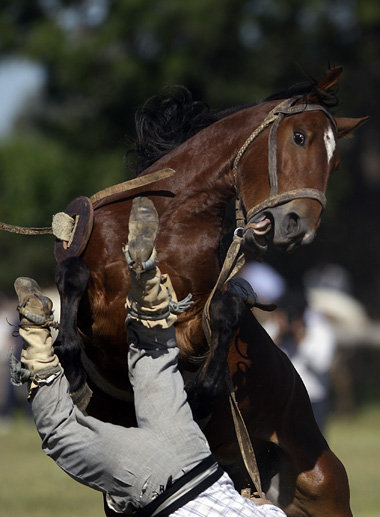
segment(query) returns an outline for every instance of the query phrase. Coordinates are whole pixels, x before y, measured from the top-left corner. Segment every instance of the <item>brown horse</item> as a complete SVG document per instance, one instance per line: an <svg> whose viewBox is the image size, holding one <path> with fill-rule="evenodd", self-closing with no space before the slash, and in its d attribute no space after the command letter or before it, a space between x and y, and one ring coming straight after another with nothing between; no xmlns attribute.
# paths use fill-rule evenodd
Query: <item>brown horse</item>
<svg viewBox="0 0 380 517"><path fill-rule="evenodd" d="M169 167L177 171L172 178L159 181L150 192L160 217L160 228L157 243L160 270L169 274L179 299L192 292L194 303L189 311L179 316L176 328L183 370L195 371L194 359L207 354L207 344L202 327L202 310L219 274L218 252L227 204L238 193L245 226L243 244L247 256L259 256L271 243L287 250L312 240L319 225L328 178L339 162L336 140L354 129L366 119L333 118L325 107L329 93L338 80L341 69L332 69L317 84L294 95L284 94L255 105L215 116L214 122L185 138L169 117L172 107L167 97L162 100L160 113L151 103L143 112L140 132L149 142L145 149L154 162L142 174ZM304 386L288 360L274 345L247 308L242 309L230 330L233 338L228 360L239 404L258 454L263 486L289 516L350 516L348 483L344 468L328 447L315 422ZM93 394L87 413L126 426L135 424L132 397L127 379L125 319L126 311L124 305L129 286L129 274L121 248L126 239L131 202L119 195L95 207L94 229L82 257L90 270L89 284L79 306L78 323L85 353L82 358ZM246 475L239 469L240 457L225 395L217 401L204 429L216 457L231 474L238 488L244 487ZM74 375L65 357L65 368L75 391L83 381L83 376ZM153 135L161 113L168 133L154 141ZM68 308L75 297L75 285L68 296L62 272L59 280ZM168 143L170 137L179 144L169 151ZM211 326L217 334L216 318L212 316ZM228 322L229 306L225 302L223 309ZM166 191L173 193L174 197L155 195ZM133 194L147 194L142 188ZM201 117L195 113L195 123Z"/></svg>

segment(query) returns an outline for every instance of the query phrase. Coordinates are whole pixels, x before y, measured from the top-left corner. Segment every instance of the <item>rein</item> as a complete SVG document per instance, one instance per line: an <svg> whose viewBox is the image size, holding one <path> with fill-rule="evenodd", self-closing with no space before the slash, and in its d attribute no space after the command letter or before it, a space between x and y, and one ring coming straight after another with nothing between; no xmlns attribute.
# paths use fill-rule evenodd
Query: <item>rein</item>
<svg viewBox="0 0 380 517"><path fill-rule="evenodd" d="M236 275L246 262L242 248L242 243L245 232L251 228L254 217L264 210L280 205L295 199L306 198L317 200L324 210L326 203L326 198L324 193L317 189L309 188L299 188L282 193L278 193L277 146L277 133L279 125L285 117L309 111L322 111L329 119L336 130L336 123L333 117L323 106L316 104L295 104L301 97L295 96L280 103L271 110L262 123L250 134L237 153L232 166L236 196L236 229L234 233L234 238L229 248L216 283L206 302L203 312L202 319L204 333L209 346L211 345L210 308L212 299L216 291L220 289L232 278ZM270 193L269 197L251 208L246 214L240 196L238 185L238 168L244 154L255 139L272 124L268 138L268 172L270 188ZM261 481L251 440L235 396L235 391L230 372L227 372L227 384L232 415L240 450L246 470L260 495L262 494ZM268 306L267 310L272 310Z"/></svg>
<svg viewBox="0 0 380 517"><path fill-rule="evenodd" d="M176 172L172 169L166 168L143 176L139 176L133 179L109 187L96 193L89 198L94 210L113 201L113 196L142 187L172 176ZM53 227L24 227L0 222L0 231L5 231L25 235L39 235L54 234Z"/></svg>

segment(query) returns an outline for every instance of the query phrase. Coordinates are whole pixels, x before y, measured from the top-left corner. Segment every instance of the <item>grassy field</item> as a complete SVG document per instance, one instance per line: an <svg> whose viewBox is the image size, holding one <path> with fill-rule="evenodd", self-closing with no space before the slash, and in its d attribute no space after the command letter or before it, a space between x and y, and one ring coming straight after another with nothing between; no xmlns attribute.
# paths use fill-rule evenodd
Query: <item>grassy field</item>
<svg viewBox="0 0 380 517"><path fill-rule="evenodd" d="M366 408L351 417L333 419L329 427L327 438L332 449L345 465L349 478L351 490L351 504L354 517L378 517L380 513L380 445L379 431L380 425L380 406Z"/></svg>
<svg viewBox="0 0 380 517"><path fill-rule="evenodd" d="M73 481L66 475L48 458L41 451L39 438L31 422L20 416L14 420L9 430L0 435L0 455L2 467L0 477L0 517L74 517L103 517L102 498L100 494ZM332 419L328 431L328 440L331 447L345 464L350 480L353 512L356 517L377 517L380 512L380 442L379 438L380 418L380 406L363 409L351 417Z"/></svg>
<svg viewBox="0 0 380 517"><path fill-rule="evenodd" d="M19 417L16 418L9 431L0 436L0 456L1 460L0 487L0 517L104 517L102 498L101 494L74 481L56 466L54 462L41 451L41 441L31 420Z"/></svg>

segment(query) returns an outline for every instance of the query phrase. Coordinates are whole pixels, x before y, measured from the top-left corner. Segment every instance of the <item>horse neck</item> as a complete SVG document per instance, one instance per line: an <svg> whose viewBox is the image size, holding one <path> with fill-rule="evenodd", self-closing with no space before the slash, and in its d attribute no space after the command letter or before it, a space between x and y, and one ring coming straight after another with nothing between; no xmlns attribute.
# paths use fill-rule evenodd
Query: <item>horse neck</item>
<svg viewBox="0 0 380 517"><path fill-rule="evenodd" d="M239 149L253 130L260 124L275 103L263 103L236 112L204 129L153 164L144 174L165 167L170 167L176 170L176 174L171 178L160 183L160 188L167 188L175 194L174 201L170 200L171 205L175 204L177 217L181 211L188 211L190 206L191 210L208 216L223 217L224 209L228 201L236 195L232 168L233 162Z"/></svg>

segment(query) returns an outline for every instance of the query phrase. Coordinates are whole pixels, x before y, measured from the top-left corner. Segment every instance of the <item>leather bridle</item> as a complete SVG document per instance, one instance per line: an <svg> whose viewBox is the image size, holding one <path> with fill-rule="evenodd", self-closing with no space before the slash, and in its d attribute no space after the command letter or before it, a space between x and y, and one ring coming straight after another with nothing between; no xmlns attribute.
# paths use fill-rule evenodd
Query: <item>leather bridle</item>
<svg viewBox="0 0 380 517"><path fill-rule="evenodd" d="M277 143L277 134L280 123L285 117L309 111L322 111L329 119L336 131L336 123L331 113L321 105L317 104L306 104L308 103L294 104L303 97L295 96L280 103L271 110L260 126L257 127L249 136L237 153L233 163L233 173L237 204L236 209L237 227L244 227L252 221L255 216L266 209L274 207L295 199L306 198L317 200L321 205L323 209L326 207L326 198L324 193L318 189L310 188L300 188L280 193L278 191ZM246 211L241 200L238 184L238 171L240 162L244 154L251 144L262 131L272 124L268 138L268 172L270 188L270 194L268 198Z"/></svg>
<svg viewBox="0 0 380 517"><path fill-rule="evenodd" d="M303 198L316 199L324 209L327 201L324 193L317 189L309 188L294 189L283 193L278 193L277 148L277 133L279 125L285 117L304 112L318 110L323 112L330 120L336 130L336 124L334 118L323 106L315 104L294 104L302 97L296 96L282 102L273 108L264 120L262 124L253 131L239 150L233 162L233 171L237 202L236 215L237 227L235 231L234 238L229 248L217 281L205 304L202 320L204 333L210 348L212 347L212 336L210 320L210 305L215 292L236 275L245 263L245 256L242 250L242 243L245 232L249 229L254 217L261 212L295 199ZM240 198L238 186L238 168L242 157L250 145L261 132L271 124L272 125L268 139L268 169L270 188L270 194L267 199L257 204L246 213ZM260 494L262 494L260 476L251 440L245 423L235 396L235 390L229 373L227 379L230 403L238 442L245 467L253 483Z"/></svg>

